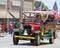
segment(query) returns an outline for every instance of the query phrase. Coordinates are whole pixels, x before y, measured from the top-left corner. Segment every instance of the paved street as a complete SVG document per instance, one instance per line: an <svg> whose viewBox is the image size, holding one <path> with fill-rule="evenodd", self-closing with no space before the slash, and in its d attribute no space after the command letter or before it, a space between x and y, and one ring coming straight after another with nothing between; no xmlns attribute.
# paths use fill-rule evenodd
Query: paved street
<svg viewBox="0 0 60 48"><path fill-rule="evenodd" d="M18 45L13 45L12 39L11 35L7 34L7 36L5 33L4 37L0 37L0 48L60 48L60 33L57 38L56 40L55 38L54 44L49 44L48 40L41 41L41 44L39 46L35 46L30 43L30 41L28 41L20 40Z"/></svg>

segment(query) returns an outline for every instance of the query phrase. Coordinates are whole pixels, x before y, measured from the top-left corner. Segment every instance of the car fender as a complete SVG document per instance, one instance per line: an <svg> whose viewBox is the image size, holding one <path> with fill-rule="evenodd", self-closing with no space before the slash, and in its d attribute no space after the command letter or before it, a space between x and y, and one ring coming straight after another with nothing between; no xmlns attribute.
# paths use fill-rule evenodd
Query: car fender
<svg viewBox="0 0 60 48"><path fill-rule="evenodd" d="M52 36L54 33L55 32L54 29L50 29L52 30L49 30L49 36Z"/></svg>
<svg viewBox="0 0 60 48"><path fill-rule="evenodd" d="M19 30L18 29L14 29L13 32L19 32Z"/></svg>

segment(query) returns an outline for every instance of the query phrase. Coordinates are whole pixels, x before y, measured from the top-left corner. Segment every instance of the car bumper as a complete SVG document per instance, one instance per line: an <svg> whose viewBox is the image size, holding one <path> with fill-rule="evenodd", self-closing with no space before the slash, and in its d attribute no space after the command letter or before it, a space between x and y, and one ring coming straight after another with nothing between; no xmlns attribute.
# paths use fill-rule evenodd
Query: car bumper
<svg viewBox="0 0 60 48"><path fill-rule="evenodd" d="M18 35L20 36L16 35L13 37L21 39L34 39L36 38L31 36L25 35Z"/></svg>

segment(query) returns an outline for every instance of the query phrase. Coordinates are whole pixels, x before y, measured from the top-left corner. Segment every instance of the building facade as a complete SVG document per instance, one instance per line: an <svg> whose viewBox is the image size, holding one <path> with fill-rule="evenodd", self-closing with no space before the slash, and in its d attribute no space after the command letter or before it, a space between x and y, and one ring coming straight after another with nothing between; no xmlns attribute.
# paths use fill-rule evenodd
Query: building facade
<svg viewBox="0 0 60 48"><path fill-rule="evenodd" d="M20 10L20 5L21 5L20 0L0 0L0 22L2 20L6 22L7 21L7 18L9 20L9 19L12 19L14 21L14 17L17 19L19 19L19 10ZM33 2L34 0L23 0L23 9L24 11L27 11L27 10L33 10ZM9 8L9 12L11 12L13 16L12 16L8 13L8 10L7 10ZM13 17L13 16L15 16ZM6 21L5 21L6 20Z"/></svg>
<svg viewBox="0 0 60 48"><path fill-rule="evenodd" d="M5 14L3 15L2 13L2 16L7 15L6 14L5 10L6 12L7 10L7 6L11 11L16 12L14 11L19 12L20 8L20 3L21 5L20 0L0 0L0 12L2 12ZM29 10L33 10L33 0L23 0L23 10L25 11ZM1 15L1 13L0 14ZM0 16L0 17L1 17L1 16Z"/></svg>

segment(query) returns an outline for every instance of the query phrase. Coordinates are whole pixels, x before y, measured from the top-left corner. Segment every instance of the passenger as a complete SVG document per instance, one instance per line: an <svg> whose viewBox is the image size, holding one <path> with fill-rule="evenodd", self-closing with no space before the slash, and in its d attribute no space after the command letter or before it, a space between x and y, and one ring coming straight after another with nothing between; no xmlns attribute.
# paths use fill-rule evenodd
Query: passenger
<svg viewBox="0 0 60 48"><path fill-rule="evenodd" d="M49 15L48 19L48 23L50 21L54 21L55 17L54 15Z"/></svg>
<svg viewBox="0 0 60 48"><path fill-rule="evenodd" d="M8 24L6 22L5 29L6 34L8 29Z"/></svg>
<svg viewBox="0 0 60 48"><path fill-rule="evenodd" d="M52 21L54 21L55 17L56 16L52 15L51 16Z"/></svg>
<svg viewBox="0 0 60 48"><path fill-rule="evenodd" d="M43 14L42 20L45 24L46 22L46 21L48 18L49 17L45 14L44 16Z"/></svg>
<svg viewBox="0 0 60 48"><path fill-rule="evenodd" d="M40 30L45 26L46 22L46 21L48 17L47 15L41 15L41 23Z"/></svg>

